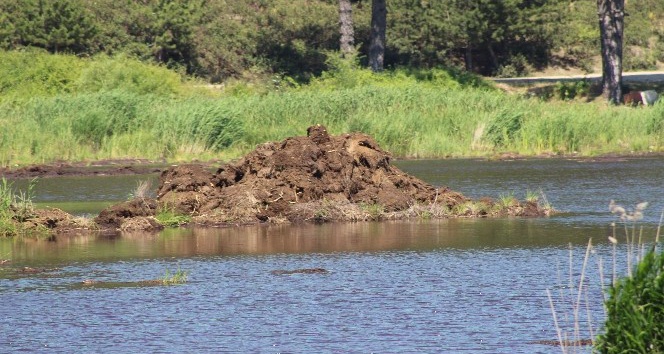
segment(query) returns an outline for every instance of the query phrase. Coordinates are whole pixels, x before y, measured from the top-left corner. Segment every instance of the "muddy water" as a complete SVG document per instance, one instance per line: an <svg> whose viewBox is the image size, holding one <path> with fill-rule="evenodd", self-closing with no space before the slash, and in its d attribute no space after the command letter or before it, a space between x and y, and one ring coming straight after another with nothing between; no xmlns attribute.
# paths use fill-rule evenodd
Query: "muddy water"
<svg viewBox="0 0 664 354"><path fill-rule="evenodd" d="M232 228L200 230L170 230L156 235L80 236L54 240L0 240L0 259L12 260L0 268L0 334L0 352L333 352L413 352L558 353L561 349L536 342L557 339L545 289L551 289L555 296L577 297L568 285L569 244L573 244L573 283L578 278L585 245L590 237L597 246L589 267L589 307L595 328L603 315L596 262L599 257L610 258L611 248L605 240L613 217L606 212L609 198L629 205L644 200L652 202L646 215L646 234L652 234L662 208L664 158L621 161L583 162L556 160L498 162L476 161L400 161L401 168L434 184L445 184L470 196L498 196L511 192L521 198L527 190L543 190L551 204L566 212L548 219L455 220ZM39 203L57 204L69 211L94 214L98 204L125 199L139 180L154 176L59 179L39 181L36 192ZM141 284L142 280L158 279L179 268L188 272L189 280L185 285L167 287ZM273 275L273 269L325 268L326 274ZM85 286L84 280L107 282L108 286ZM37 268L41 273L22 273L23 267ZM588 337L584 324L581 337ZM557 305L562 310L569 301Z"/></svg>

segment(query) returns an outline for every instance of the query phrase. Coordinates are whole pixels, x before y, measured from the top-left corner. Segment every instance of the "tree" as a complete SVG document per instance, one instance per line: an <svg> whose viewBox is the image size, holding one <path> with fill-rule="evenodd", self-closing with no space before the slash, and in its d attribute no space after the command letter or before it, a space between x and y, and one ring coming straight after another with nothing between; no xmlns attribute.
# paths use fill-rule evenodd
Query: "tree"
<svg viewBox="0 0 664 354"><path fill-rule="evenodd" d="M386 27L387 13L386 0L372 0L371 32L370 38L369 57L369 63L372 71L377 72L383 71L384 66L384 62L386 39Z"/></svg>
<svg viewBox="0 0 664 354"><path fill-rule="evenodd" d="M600 34L603 80L602 84L604 97L610 102L614 104L619 104L622 99L622 93L621 89L622 81L623 37L625 12L624 11L624 0L597 0Z"/></svg>
<svg viewBox="0 0 664 354"><path fill-rule="evenodd" d="M0 2L0 10L3 14L0 18L0 31L5 33L0 40L0 44L6 47L33 46L43 48L53 53L62 52L83 53L92 52L90 47L97 33L97 29L92 16L85 8L81 0L46 1L42 0L6 0Z"/></svg>
<svg viewBox="0 0 664 354"><path fill-rule="evenodd" d="M78 53L85 52L97 32L94 22L79 0L65 0L67 1L46 2L40 4L43 11L42 16L44 37L41 44L47 49L52 52L68 51Z"/></svg>
<svg viewBox="0 0 664 354"><path fill-rule="evenodd" d="M154 33L154 57L157 62L166 63L170 65L177 64L186 66L191 74L195 65L194 30L194 24L197 22L199 13L198 9L200 4L195 0L160 0L153 9L155 13L156 17Z"/></svg>
<svg viewBox="0 0 664 354"><path fill-rule="evenodd" d="M339 0L340 33L340 48L341 52L344 57L351 55L355 51L354 44L354 31L352 13L351 0Z"/></svg>

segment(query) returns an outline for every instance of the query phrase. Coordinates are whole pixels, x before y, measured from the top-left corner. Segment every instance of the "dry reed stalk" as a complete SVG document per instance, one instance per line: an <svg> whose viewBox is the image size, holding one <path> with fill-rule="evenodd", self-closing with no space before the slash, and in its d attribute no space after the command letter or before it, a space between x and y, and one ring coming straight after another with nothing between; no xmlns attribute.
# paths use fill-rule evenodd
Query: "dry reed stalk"
<svg viewBox="0 0 664 354"><path fill-rule="evenodd" d="M566 349L565 342L563 341L561 329L558 323L557 317L554 304L553 301L550 290L548 288L547 290L547 294L554 322L554 324L557 334L560 346L561 349L563 354L567 354Z"/></svg>

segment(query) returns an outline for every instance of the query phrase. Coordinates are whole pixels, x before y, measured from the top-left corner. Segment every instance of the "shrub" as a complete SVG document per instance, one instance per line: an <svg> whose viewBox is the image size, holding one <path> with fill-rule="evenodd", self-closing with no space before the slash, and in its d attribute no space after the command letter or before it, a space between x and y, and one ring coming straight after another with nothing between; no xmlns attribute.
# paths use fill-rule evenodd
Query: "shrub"
<svg viewBox="0 0 664 354"><path fill-rule="evenodd" d="M76 82L77 90L83 92L89 92L106 91L122 89L123 91L138 94L172 95L179 92L183 78L176 72L161 66L148 64L123 56L112 57L100 56L87 63Z"/></svg>
<svg viewBox="0 0 664 354"><path fill-rule="evenodd" d="M609 290L609 298L606 303L607 315L604 333L599 336L595 348L599 353L643 353L648 352L659 353L664 352L664 253L657 254L654 246L637 265L631 277L626 277L622 279Z"/></svg>
<svg viewBox="0 0 664 354"><path fill-rule="evenodd" d="M42 51L33 49L22 51L0 51L0 95L4 96L27 97L33 97L39 95L52 95L60 93L73 92L74 84L80 73L83 64L82 60L70 55L52 55Z"/></svg>
<svg viewBox="0 0 664 354"><path fill-rule="evenodd" d="M570 100L574 99L578 97L584 97L588 95L590 88L590 83L585 80L580 81L570 82L557 82L555 86L554 91L557 97L561 100Z"/></svg>

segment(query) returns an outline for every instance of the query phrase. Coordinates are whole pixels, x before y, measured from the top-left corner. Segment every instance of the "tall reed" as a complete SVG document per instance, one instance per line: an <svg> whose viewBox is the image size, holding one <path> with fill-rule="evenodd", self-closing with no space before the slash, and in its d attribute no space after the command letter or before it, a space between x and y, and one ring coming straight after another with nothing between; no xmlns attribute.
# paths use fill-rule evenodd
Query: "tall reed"
<svg viewBox="0 0 664 354"><path fill-rule="evenodd" d="M134 157L175 160L230 158L238 157L262 143L302 134L311 124L325 124L331 133L363 132L373 136L383 148L400 157L435 158L453 156L486 156L506 152L516 152L526 155L551 154L581 154L662 151L664 138L664 103L645 108L612 107L600 102L548 101L506 94L479 78L449 70L436 69L427 71L397 70L379 75L352 67L340 67L305 86L289 88L278 87L257 93L204 89L189 83L177 73L122 57L97 57L85 60L74 57L33 54L34 67L30 67L31 55L0 52L0 165L26 164L62 160L83 160ZM64 70L67 63L74 64L71 70Z"/></svg>
<svg viewBox="0 0 664 354"><path fill-rule="evenodd" d="M653 243L647 244L642 227L637 225L648 203L639 203L629 211L611 201L608 209L622 221L622 229L612 223L612 234L609 238L611 249L610 269L605 269L604 258L597 254L590 240L580 270L574 268L573 251L570 247L569 261L569 278L565 282L559 275L558 295L547 288L547 293L560 348L563 353L585 352L584 346L593 344L593 350L602 353L647 352L662 352L664 348L664 292L664 253L660 253L658 246L662 215ZM593 322L591 307L595 307L600 302L604 304L604 324L601 326ZM592 258L596 258L598 274L597 278L589 277L587 271ZM589 290L598 286L602 293L600 299ZM621 271L618 263L624 266ZM609 271L609 283L606 275Z"/></svg>

